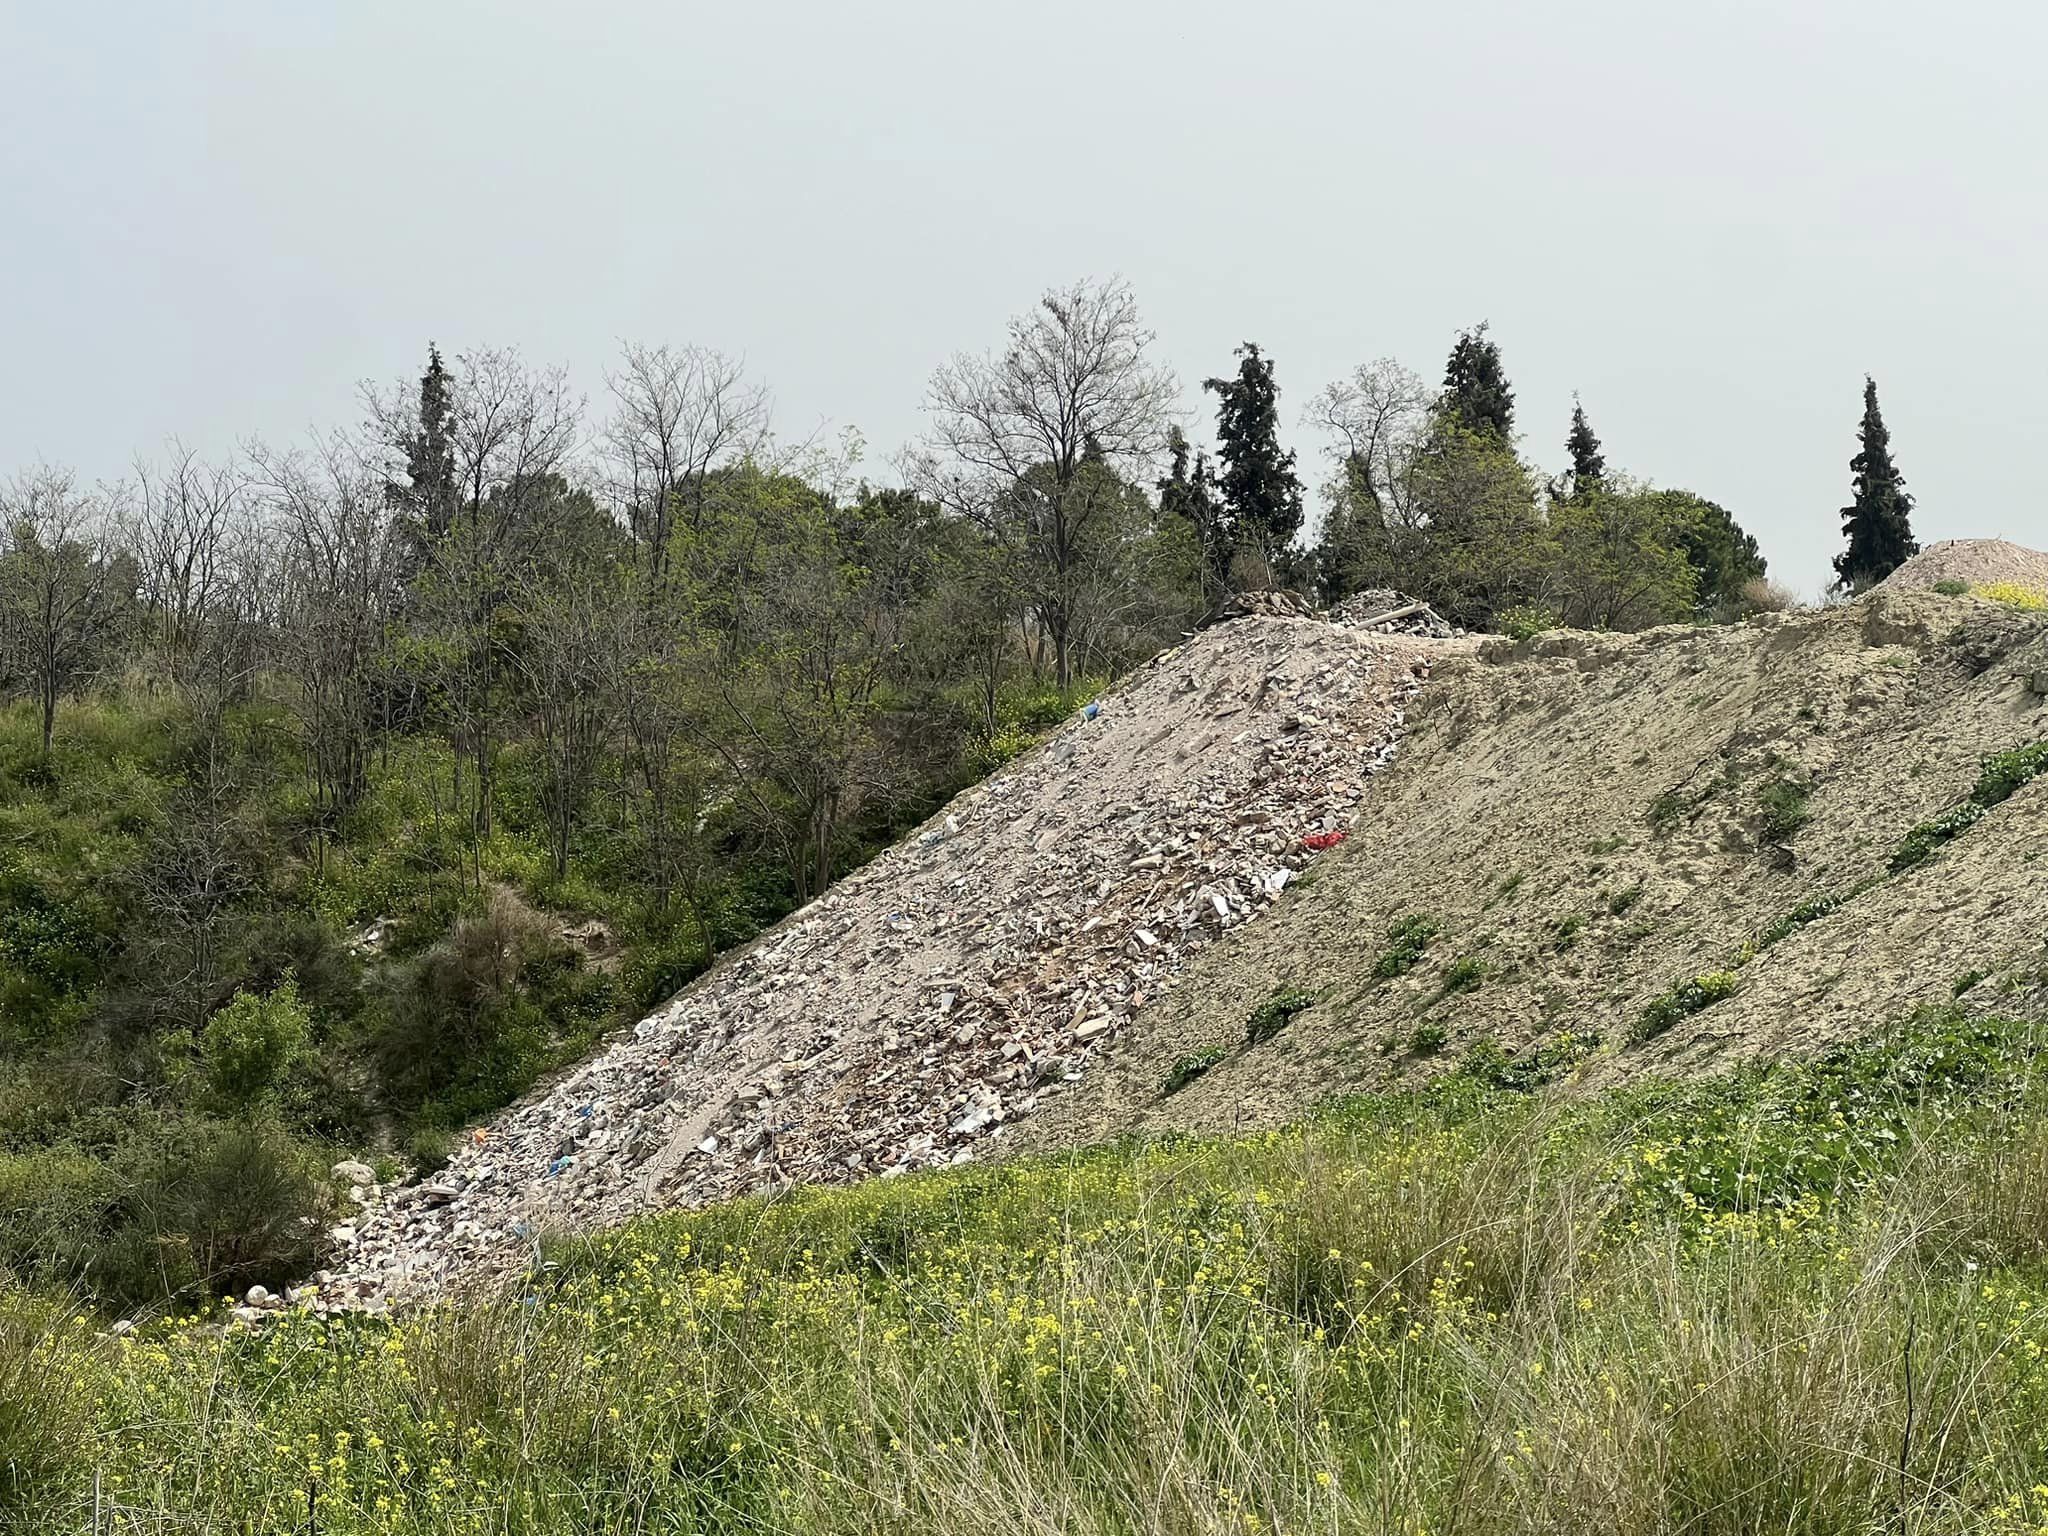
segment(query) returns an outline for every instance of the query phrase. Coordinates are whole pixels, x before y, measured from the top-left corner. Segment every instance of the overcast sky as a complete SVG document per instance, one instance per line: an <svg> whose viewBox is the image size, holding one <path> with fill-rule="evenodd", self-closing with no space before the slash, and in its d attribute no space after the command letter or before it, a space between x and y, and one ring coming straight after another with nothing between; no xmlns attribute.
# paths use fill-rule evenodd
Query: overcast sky
<svg viewBox="0 0 2048 1536"><path fill-rule="evenodd" d="M1393 354L1434 380L1457 328L1490 319L1512 379L1526 454L1554 469L1576 389L1616 466L1723 501L1761 540L1776 574L1814 593L1838 544L1863 373L1875 373L1922 539L2001 535L2048 548L2042 424L2048 413L2046 5L1845 0L1252 4L763 0L436 0L178 5L0 0L0 470L42 457L106 477L171 433L205 449L357 418L356 382L416 374L426 343L518 345L532 360L566 364L597 407L618 340L695 342L742 354L774 393L784 434L855 423L881 462L919 428L923 380L947 353L996 344L1004 321L1049 284L1118 272L1130 280L1189 396L1249 337L1276 358L1287 423L1314 485L1322 446L1298 422L1309 394L1362 360Z"/></svg>

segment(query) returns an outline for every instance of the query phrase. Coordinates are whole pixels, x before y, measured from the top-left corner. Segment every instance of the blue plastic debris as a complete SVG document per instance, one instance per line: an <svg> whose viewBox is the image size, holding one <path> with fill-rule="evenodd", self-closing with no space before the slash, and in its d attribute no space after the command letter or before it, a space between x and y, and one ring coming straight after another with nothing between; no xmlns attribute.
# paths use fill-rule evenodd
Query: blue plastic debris
<svg viewBox="0 0 2048 1536"><path fill-rule="evenodd" d="M576 1111L578 1118L587 1119L591 1118L594 1109L594 1105L586 1104Z"/></svg>
<svg viewBox="0 0 2048 1536"><path fill-rule="evenodd" d="M1085 707L1083 711L1084 718L1091 721L1097 718L1100 711L1099 701L1091 701Z"/></svg>
<svg viewBox="0 0 2048 1536"><path fill-rule="evenodd" d="M574 1160L572 1157L563 1156L555 1159L549 1166L547 1177L556 1177L573 1164Z"/></svg>

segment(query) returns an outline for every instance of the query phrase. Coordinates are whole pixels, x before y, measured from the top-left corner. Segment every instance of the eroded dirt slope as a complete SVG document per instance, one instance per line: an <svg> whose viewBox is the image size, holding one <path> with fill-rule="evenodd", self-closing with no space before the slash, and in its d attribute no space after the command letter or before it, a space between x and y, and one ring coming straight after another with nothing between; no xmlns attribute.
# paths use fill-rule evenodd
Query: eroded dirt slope
<svg viewBox="0 0 2048 1536"><path fill-rule="evenodd" d="M1721 628L1660 630L1632 638L1560 634L1447 662L1421 700L1399 760L1376 782L1350 841L1316 866L1269 920L1196 958L1182 987L1137 1017L1114 1058L1020 1138L1041 1148L1142 1128L1224 1129L1284 1121L1330 1095L1435 1071L1482 1039L1523 1053L1568 1031L1607 1042L1583 1070L1598 1076L1706 1070L1741 1057L1810 1048L1881 1024L1918 1002L1948 999L1976 973L2040 967L2048 934L2048 777L2036 779L1918 869L1887 877L1891 856L1909 829L1970 793L1983 755L2048 737L2048 619L1973 599L1883 590L1853 605ZM1885 878L1740 965L1736 993L1641 1044L1627 1041L1648 1005L1673 984L1732 964L1748 942L1803 904ZM1279 985L1310 990L1316 1001L1265 1044L1246 1044L1246 1019ZM1440 927L1407 975L1377 975L1395 921L1424 916ZM1221 1047L1231 1054L1171 1098L1161 1088L1175 1061Z"/></svg>

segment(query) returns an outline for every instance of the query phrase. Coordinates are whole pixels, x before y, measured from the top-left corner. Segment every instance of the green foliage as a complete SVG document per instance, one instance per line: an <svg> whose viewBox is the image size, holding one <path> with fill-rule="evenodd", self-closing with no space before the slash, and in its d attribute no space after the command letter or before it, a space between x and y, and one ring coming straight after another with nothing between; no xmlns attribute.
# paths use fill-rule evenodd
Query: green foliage
<svg viewBox="0 0 2048 1536"><path fill-rule="evenodd" d="M1431 1056L1442 1050L1448 1040L1448 1032L1442 1024L1426 1022L1416 1026L1411 1032L1407 1044L1408 1051L1419 1056Z"/></svg>
<svg viewBox="0 0 2048 1536"><path fill-rule="evenodd" d="M1762 834L1766 840L1778 843L1790 841L1806 823L1810 815L1808 805L1810 786L1796 779L1781 777L1764 785L1758 792L1758 801L1762 816Z"/></svg>
<svg viewBox="0 0 2048 1536"><path fill-rule="evenodd" d="M1954 597L1968 595L1971 590L1969 583L1951 578L1938 581L1933 584L1932 590L1940 595Z"/></svg>
<svg viewBox="0 0 2048 1536"><path fill-rule="evenodd" d="M1603 482L1550 510L1550 534L1556 545L1554 590L1558 593L1564 623L1572 627L1597 630L1632 630L1693 619L1699 599L1697 575L1684 544L1693 524L1691 510L1665 496Z"/></svg>
<svg viewBox="0 0 2048 1536"><path fill-rule="evenodd" d="M1488 972L1485 963L1476 956L1468 955L1459 958L1446 967L1436 996L1440 998L1461 992L1475 989L1482 984Z"/></svg>
<svg viewBox="0 0 2048 1536"><path fill-rule="evenodd" d="M1910 830L1890 858L1889 869L1892 874L1902 873L1927 861L1945 844L1969 829L1986 814L1985 808L1974 801L1963 801Z"/></svg>
<svg viewBox="0 0 2048 1536"><path fill-rule="evenodd" d="M273 1092L283 1076L304 1050L311 1032L311 1015L300 997L295 977L288 973L275 989L261 996L238 990L231 1001L208 1020L199 1038L200 1056L209 1086L219 1098L231 1106L245 1106Z"/></svg>
<svg viewBox="0 0 2048 1536"><path fill-rule="evenodd" d="M1740 616L1748 590L1765 579L1768 567L1754 536L1743 530L1725 508L1686 490L1647 492L1649 500L1658 504L1693 570L1697 610L1702 618L1723 622Z"/></svg>
<svg viewBox="0 0 2048 1536"><path fill-rule="evenodd" d="M1585 925L1585 919L1582 914L1572 913L1558 920L1554 927L1554 948L1561 953L1567 951L1575 946Z"/></svg>
<svg viewBox="0 0 2048 1536"><path fill-rule="evenodd" d="M1374 961L1373 974L1380 979L1393 979L1413 969L1423 956L1429 944L1441 931L1441 924L1427 914L1415 913L1402 917L1391 924L1385 932L1391 946Z"/></svg>
<svg viewBox="0 0 2048 1536"><path fill-rule="evenodd" d="M1228 1056L1227 1047L1215 1046L1199 1052L1184 1055L1173 1064L1162 1086L1162 1096L1171 1096L1203 1075Z"/></svg>
<svg viewBox="0 0 2048 1536"><path fill-rule="evenodd" d="M1278 446L1278 392L1271 359L1264 357L1255 343L1246 342L1237 351L1241 363L1234 379L1208 378L1202 388L1218 396L1217 443L1223 469L1218 481L1232 546L1255 552L1270 566L1292 541L1303 520L1302 486L1294 470L1295 454Z"/></svg>
<svg viewBox="0 0 2048 1536"><path fill-rule="evenodd" d="M2048 769L2048 742L2037 742L1982 758L1979 778L1969 798L1910 830L1893 854L1889 868L1894 875L1916 867L1933 856L1945 844L1965 832L1985 815Z"/></svg>
<svg viewBox="0 0 2048 1536"><path fill-rule="evenodd" d="M1646 889L1641 883L1616 892L1607 899L1606 908L1609 914L1615 917L1624 916L1639 903Z"/></svg>
<svg viewBox="0 0 2048 1536"><path fill-rule="evenodd" d="M109 1305L127 1307L293 1282L312 1267L331 1202L322 1157L271 1117L244 1115L233 1120L132 1114L99 1156L61 1146L0 1156L0 1263L17 1275L80 1290Z"/></svg>
<svg viewBox="0 0 2048 1536"><path fill-rule="evenodd" d="M1256 1515L1262 1529L1377 1529L1390 1508L1409 1529L1834 1531L2024 1529L1980 1516L2031 1494L2048 1469L2039 1431L2048 1382L2039 1030L1946 1010L1826 1054L1589 1096L1530 1095L1533 1074L1481 1047L1419 1091L1354 1099L1282 1132L1135 1143L679 1212L555 1246L528 1291L345 1324L289 1315L257 1333L178 1316L114 1340L17 1295L0 1296L0 1463L34 1479L0 1515L32 1536L86 1528L112 1492L124 1518L167 1529L199 1526L441 1536L508 1509L536 1536L600 1529L852 1533L1028 1528L1033 1510L1086 1509L1105 1530L1150 1530L1161 1505ZM1960 1448L1924 1429L1931 1404L1969 1429Z"/></svg>
<svg viewBox="0 0 2048 1536"><path fill-rule="evenodd" d="M1484 322L1459 334L1446 364L1443 393L1437 407L1443 418L1467 433L1487 435L1503 443L1512 443L1514 394L1504 374L1499 346L1487 335L1488 323Z"/></svg>
<svg viewBox="0 0 2048 1536"><path fill-rule="evenodd" d="M1755 942L1757 951L1769 948L1798 929L1833 913L1879 882L1872 878L1845 891L1824 893L1797 906L1789 913L1773 922Z"/></svg>
<svg viewBox="0 0 2048 1536"><path fill-rule="evenodd" d="M1858 593L1884 579L1920 549L1909 524L1913 501L1891 456L1889 434L1881 415L1874 379L1866 378L1858 452L1851 460L1854 494L1852 504L1841 512L1847 546L1834 562L1840 588Z"/></svg>
<svg viewBox="0 0 2048 1536"><path fill-rule="evenodd" d="M1492 1089L1522 1093L1531 1092L1565 1077L1596 1050L1600 1043L1597 1035L1585 1036L1564 1032L1539 1042L1526 1051L1510 1053L1490 1038L1477 1041L1459 1062L1459 1073Z"/></svg>
<svg viewBox="0 0 2048 1536"><path fill-rule="evenodd" d="M1664 1034L1684 1019L1732 995L1740 983L1734 970L1705 973L1675 984L1647 1007L1631 1029L1630 1038L1633 1043L1641 1043Z"/></svg>
<svg viewBox="0 0 2048 1536"><path fill-rule="evenodd" d="M1518 603L1502 611L1496 619L1501 633L1510 639L1519 642L1528 640L1557 627L1561 617L1554 608L1534 603Z"/></svg>
<svg viewBox="0 0 2048 1536"><path fill-rule="evenodd" d="M1997 806L2048 769L2048 740L1986 756L1982 761L1979 778L1972 791L1971 800L1987 809Z"/></svg>
<svg viewBox="0 0 2048 1536"><path fill-rule="evenodd" d="M1246 1038L1249 1045L1257 1045L1272 1039L1298 1014L1313 1003L1314 995L1304 989L1282 986L1251 1012L1247 1020Z"/></svg>

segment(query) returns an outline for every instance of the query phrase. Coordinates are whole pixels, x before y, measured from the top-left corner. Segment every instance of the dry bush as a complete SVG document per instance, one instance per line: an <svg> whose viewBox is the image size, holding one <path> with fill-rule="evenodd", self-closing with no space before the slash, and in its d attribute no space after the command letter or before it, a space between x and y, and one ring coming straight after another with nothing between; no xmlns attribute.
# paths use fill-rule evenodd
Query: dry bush
<svg viewBox="0 0 2048 1536"><path fill-rule="evenodd" d="M1784 583L1757 576L1744 584L1738 598L1739 612L1745 616L1766 613L1778 613L1794 611L1802 606L1797 594Z"/></svg>

